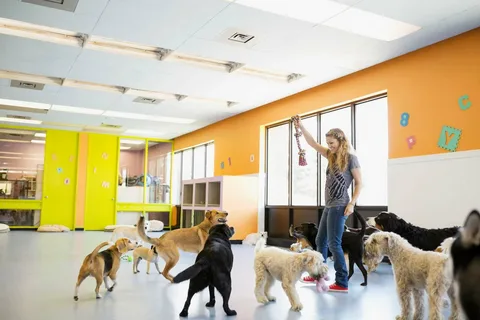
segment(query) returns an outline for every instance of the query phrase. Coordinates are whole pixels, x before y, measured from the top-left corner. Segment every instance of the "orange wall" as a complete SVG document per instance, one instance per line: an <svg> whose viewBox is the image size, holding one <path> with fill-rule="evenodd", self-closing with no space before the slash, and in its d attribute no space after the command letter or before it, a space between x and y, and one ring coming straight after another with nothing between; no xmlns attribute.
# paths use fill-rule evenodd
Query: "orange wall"
<svg viewBox="0 0 480 320"><path fill-rule="evenodd" d="M76 228L83 228L84 224L85 201L86 193L86 176L87 166L88 144L88 133L80 133L79 136L78 166L77 175L77 185L76 189L77 191L76 202L75 225Z"/></svg>
<svg viewBox="0 0 480 320"><path fill-rule="evenodd" d="M211 140L215 141L215 175L237 175L258 173L259 169L258 161L260 134L260 126L288 118L295 114L306 113L384 90L388 90L389 118L389 158L397 158L449 152L437 146L443 124L463 129L457 151L480 149L480 127L474 119L480 119L480 27L469 32L336 80L233 117L175 139L175 149L181 149ZM466 112L460 109L457 102L459 97L465 94L469 95L472 105ZM400 126L400 117L403 112L408 112L410 116L409 126L404 127ZM416 145L410 150L405 139L413 134L416 138ZM250 154L255 154L255 162L249 162ZM219 167L222 161L226 164L223 170ZM227 165L229 156L233 165Z"/></svg>

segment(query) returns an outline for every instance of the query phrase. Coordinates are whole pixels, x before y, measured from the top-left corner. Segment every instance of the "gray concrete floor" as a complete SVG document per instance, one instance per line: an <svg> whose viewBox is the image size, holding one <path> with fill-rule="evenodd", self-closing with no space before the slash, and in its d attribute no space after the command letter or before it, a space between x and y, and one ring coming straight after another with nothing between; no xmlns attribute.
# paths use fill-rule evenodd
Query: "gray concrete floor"
<svg viewBox="0 0 480 320"><path fill-rule="evenodd" d="M144 320L155 319L178 319L185 300L189 281L179 284L171 284L151 266L151 274L147 276L145 262L140 263L141 274L133 275L131 262L123 261L118 276L118 285L112 293L106 292L103 284L101 290L104 299L96 300L94 292L95 282L93 278L86 279L80 288L78 302L73 301L74 288L79 268L85 256L93 250L100 242L108 240L112 234L103 232L37 233L32 231L12 231L6 234L0 234L0 319L10 320L95 319L109 320L138 319ZM351 280L349 293L318 293L312 285L297 284L297 288L304 307L301 313L290 311L288 299L277 281L272 291L278 302L263 306L257 303L254 296L253 246L233 245L234 265L232 272L233 290L229 305L238 312L237 317L229 318L246 320L255 319L327 319L331 320L372 319L393 319L400 312L391 267L383 263L375 273L370 274L368 287L359 286L363 279L358 268ZM189 319L228 319L223 312L221 296L216 292L217 304L213 311L203 307L208 300L208 289L193 298L189 313ZM174 275L192 264L196 255L183 252L180 261L172 271ZM331 279L334 274L333 265L329 263ZM446 317L450 311L447 307L444 312ZM154 237L160 233L152 233ZM163 268L163 260L159 267Z"/></svg>

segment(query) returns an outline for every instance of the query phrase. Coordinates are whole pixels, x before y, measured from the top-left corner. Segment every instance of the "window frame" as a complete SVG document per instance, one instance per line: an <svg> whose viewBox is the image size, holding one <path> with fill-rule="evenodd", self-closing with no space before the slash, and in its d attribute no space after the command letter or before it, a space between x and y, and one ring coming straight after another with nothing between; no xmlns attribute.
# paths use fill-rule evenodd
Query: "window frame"
<svg viewBox="0 0 480 320"><path fill-rule="evenodd" d="M292 166L292 148L296 146L293 145L293 122L289 119L272 124L265 127L265 165L264 163L265 177L264 202L266 208L270 208L293 207L297 208L306 207L324 207L321 203L322 185L321 187L322 175L324 174L321 169L321 160L317 161L317 203L315 206L303 205L292 205L292 199L293 195L292 188L293 181L292 177L293 173ZM288 198L287 205L280 206L278 205L269 205L268 200L268 134L268 130L278 126L288 124L289 126L289 159L288 182ZM321 141L321 119L322 115L340 110L346 108L350 108L351 142L353 148L356 148L356 134L356 111L357 105L367 103L375 100L384 98L388 99L387 93L382 93L343 104L324 110L307 113L302 115L302 118L317 117L317 124L316 141ZM350 196L353 196L353 189L352 187ZM371 206L358 206L361 207L373 207Z"/></svg>

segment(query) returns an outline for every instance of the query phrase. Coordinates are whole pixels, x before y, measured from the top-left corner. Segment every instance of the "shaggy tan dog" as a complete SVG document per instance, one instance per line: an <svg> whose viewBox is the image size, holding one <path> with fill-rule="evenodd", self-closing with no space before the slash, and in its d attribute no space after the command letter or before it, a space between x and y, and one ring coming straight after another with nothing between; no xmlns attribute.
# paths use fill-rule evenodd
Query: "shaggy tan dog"
<svg viewBox="0 0 480 320"><path fill-rule="evenodd" d="M459 315L452 283L452 267L451 260L448 255L430 251L424 251L412 246L409 242L397 234L390 232L379 232L371 235L366 242L365 247L365 257L368 266L372 260L374 265L377 262L384 256L388 256L392 264L399 298L401 307L401 314L395 318L398 320L406 320L411 318L412 314L411 298L413 297L415 308L412 319L419 320L424 318L424 292L428 294L429 310L428 320L437 320L442 319L441 307L444 294L448 293L452 308L451 315L449 319L453 320L458 319Z"/></svg>
<svg viewBox="0 0 480 320"><path fill-rule="evenodd" d="M324 258L319 252L311 250L307 250L301 253L289 251L274 247L266 247L266 239L260 238L257 243L255 249L254 268L256 276L255 295L258 302L265 304L271 301L275 301L277 299L270 294L270 290L274 283L275 279L282 282L282 287L286 294L290 302L292 311L298 311L302 310L303 306L300 301L295 287L296 283L304 272L308 272L313 278L319 279L324 277L328 274L328 269L327 265L323 263Z"/></svg>

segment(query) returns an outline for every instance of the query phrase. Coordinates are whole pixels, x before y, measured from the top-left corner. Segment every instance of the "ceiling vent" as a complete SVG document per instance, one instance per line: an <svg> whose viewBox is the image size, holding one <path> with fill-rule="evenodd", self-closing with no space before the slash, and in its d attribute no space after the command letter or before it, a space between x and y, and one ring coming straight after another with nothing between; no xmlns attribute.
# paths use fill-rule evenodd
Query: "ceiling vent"
<svg viewBox="0 0 480 320"><path fill-rule="evenodd" d="M121 125L117 125L102 123L101 126L102 127L116 129L118 129L122 127Z"/></svg>
<svg viewBox="0 0 480 320"><path fill-rule="evenodd" d="M76 9L79 0L21 0L21 2L33 4L51 8L56 9L72 12L74 12Z"/></svg>
<svg viewBox="0 0 480 320"><path fill-rule="evenodd" d="M29 120L32 118L30 117L25 116L13 115L8 115L5 117L9 118L20 119Z"/></svg>
<svg viewBox="0 0 480 320"><path fill-rule="evenodd" d="M133 102L139 103L150 104L158 104L164 100L159 99L144 97L138 97L134 99Z"/></svg>
<svg viewBox="0 0 480 320"><path fill-rule="evenodd" d="M38 90L39 91L43 90L45 85L41 83L30 82L15 80L11 80L11 87L19 88L24 89Z"/></svg>
<svg viewBox="0 0 480 320"><path fill-rule="evenodd" d="M228 38L228 40L237 42L242 43L247 43L254 38L254 36L245 34L239 33L236 32Z"/></svg>

